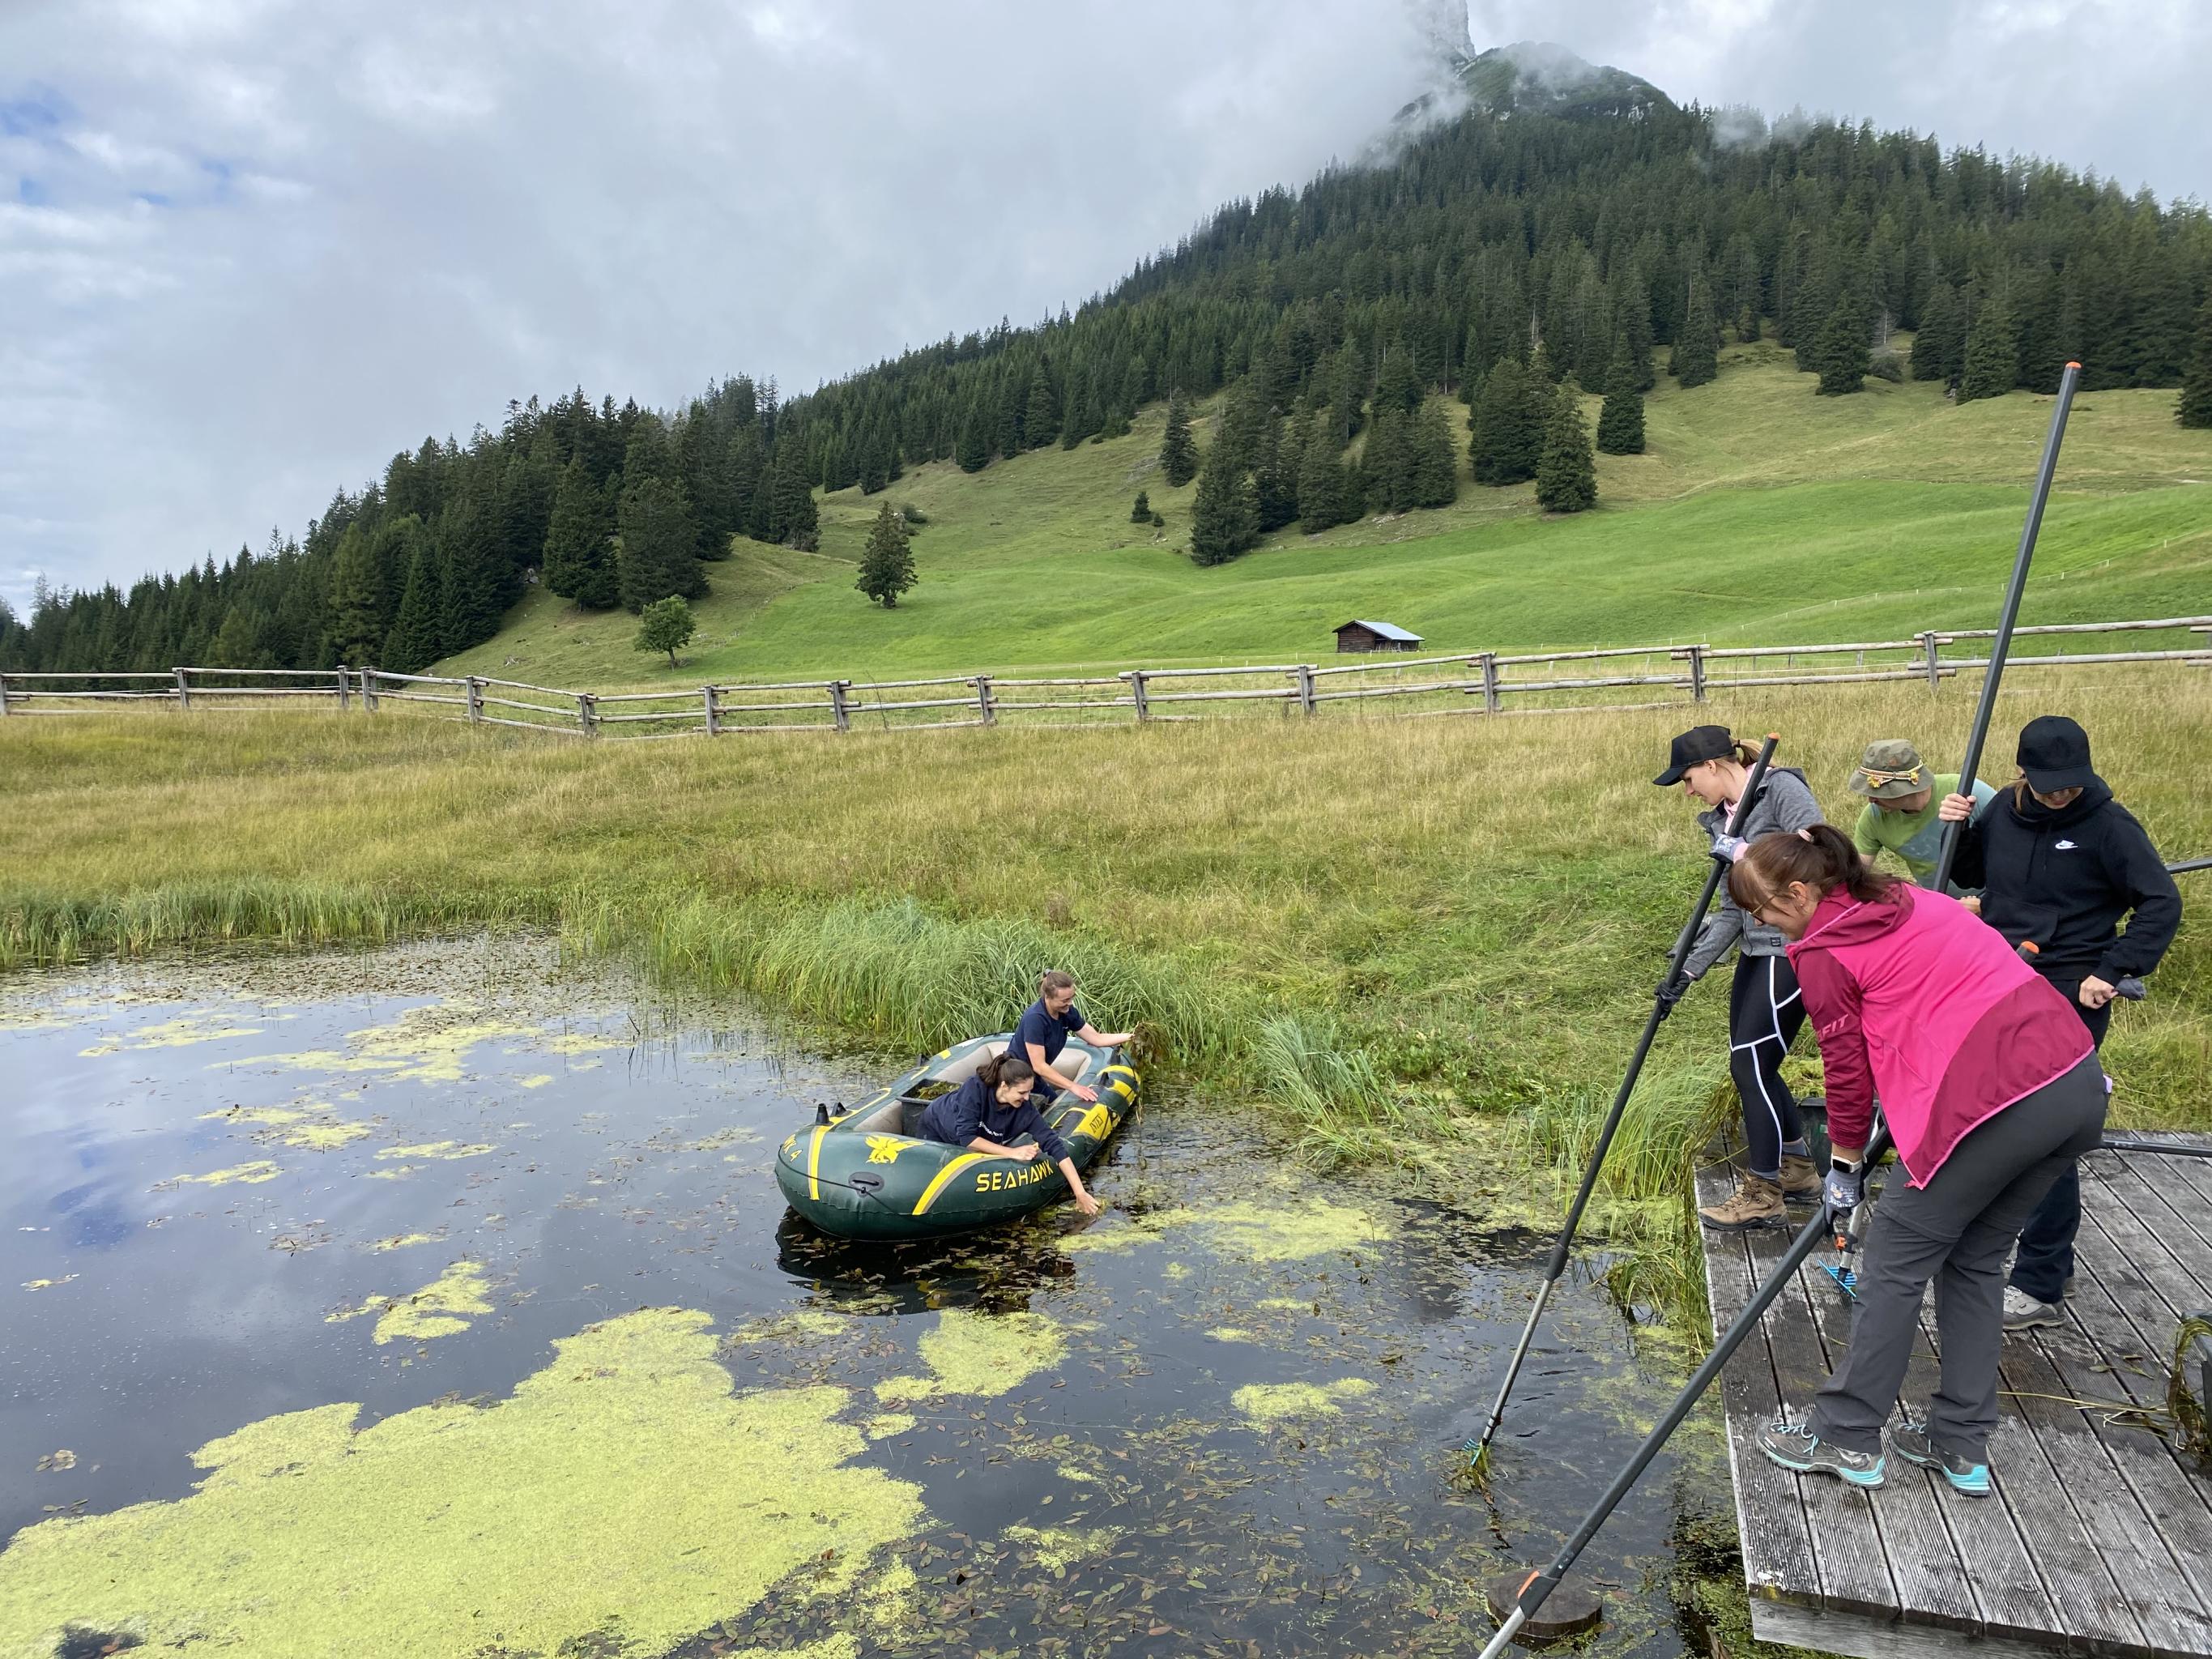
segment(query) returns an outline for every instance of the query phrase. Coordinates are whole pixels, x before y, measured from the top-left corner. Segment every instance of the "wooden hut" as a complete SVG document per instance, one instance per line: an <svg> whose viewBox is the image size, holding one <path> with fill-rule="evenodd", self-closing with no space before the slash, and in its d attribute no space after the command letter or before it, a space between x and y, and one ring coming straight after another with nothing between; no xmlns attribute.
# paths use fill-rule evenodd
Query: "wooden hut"
<svg viewBox="0 0 2212 1659"><path fill-rule="evenodd" d="M1340 653L1380 652L1415 652L1423 645L1421 636L1388 623L1353 619L1336 628L1337 651Z"/></svg>

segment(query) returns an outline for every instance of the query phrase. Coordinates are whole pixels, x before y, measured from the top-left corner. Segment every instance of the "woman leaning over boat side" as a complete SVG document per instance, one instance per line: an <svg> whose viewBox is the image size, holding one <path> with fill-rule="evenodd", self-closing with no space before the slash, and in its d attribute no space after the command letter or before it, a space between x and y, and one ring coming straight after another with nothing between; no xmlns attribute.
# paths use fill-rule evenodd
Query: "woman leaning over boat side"
<svg viewBox="0 0 2212 1659"><path fill-rule="evenodd" d="M1783 1419L1759 1434L1761 1450L1782 1468L1831 1474L1864 1489L1884 1483L1884 1429L1905 1381L1925 1286L1934 1279L1941 1375L1924 1419L1890 1429L1887 1447L1906 1461L1940 1471L1954 1489L1977 1497L1991 1490L1986 1446L1996 1421L2004 1261L2014 1236L2061 1174L2101 1139L2107 1097L2094 1046L2057 991L1957 900L1875 873L1842 832L1824 824L1755 841L1729 873L1730 891L1745 910L1785 936L1826 1070L1832 1162L1825 1196L1838 1218L1861 1202L1876 1094L1900 1159L1869 1228L1848 1351L1802 1423Z"/></svg>
<svg viewBox="0 0 2212 1659"><path fill-rule="evenodd" d="M1661 986L1658 995L1670 1003L1735 945L1739 952L1729 996L1729 1070L1741 1101L1747 1161L1735 1195L1699 1212L1705 1227L1724 1231L1786 1225L1785 1199L1810 1203L1820 1196L1820 1179L1811 1160L1797 1101L1781 1075L1784 1060L1803 1022L1803 1012L1782 935L1745 915L1724 888L1720 910L1708 920L1684 966L1685 979ZM1673 740L1668 767L1652 781L1662 787L1678 783L1705 808L1696 817L1716 852L1733 857L1752 839L1766 832L1794 830L1821 821L1822 814L1799 769L1771 766L1744 821L1745 835L1729 846L1726 828L1748 781L1753 752L1720 726L1704 726L1680 734Z"/></svg>
<svg viewBox="0 0 2212 1659"><path fill-rule="evenodd" d="M1030 1064L1012 1053L995 1055L954 1090L928 1103L919 1123L921 1138L989 1155L1027 1163L1042 1155L1058 1166L1079 1208L1086 1217L1098 1214L1099 1206L1085 1184L1065 1142L1044 1120L1031 1094L1036 1079ZM1030 1136L1030 1144L1017 1146L1011 1143Z"/></svg>

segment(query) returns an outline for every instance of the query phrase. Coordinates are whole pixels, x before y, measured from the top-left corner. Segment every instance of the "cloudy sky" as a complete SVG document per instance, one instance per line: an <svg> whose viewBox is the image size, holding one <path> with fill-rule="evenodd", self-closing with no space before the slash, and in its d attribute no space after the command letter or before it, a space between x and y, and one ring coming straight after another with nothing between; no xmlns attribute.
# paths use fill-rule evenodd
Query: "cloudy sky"
<svg viewBox="0 0 2212 1659"><path fill-rule="evenodd" d="M802 388L915 343L1080 301L1222 202L1353 155L1425 82L1423 38L1452 0L544 0L530 7L387 0L0 0L0 595L22 610L37 574L70 586L130 578L301 528L341 483L357 488L394 449L498 420L507 399L576 385L665 405L738 368ZM1835 112L2064 159L2172 196L2212 192L2212 131L2198 105L2212 55L2194 0L1472 0L1476 44L1543 38L1647 76L1679 99Z"/></svg>

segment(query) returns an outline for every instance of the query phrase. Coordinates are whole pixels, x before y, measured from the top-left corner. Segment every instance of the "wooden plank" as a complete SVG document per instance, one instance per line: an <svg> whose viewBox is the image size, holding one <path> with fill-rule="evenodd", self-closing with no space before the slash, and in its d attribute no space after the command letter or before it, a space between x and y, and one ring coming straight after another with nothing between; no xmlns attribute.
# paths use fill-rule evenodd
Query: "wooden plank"
<svg viewBox="0 0 2212 1659"><path fill-rule="evenodd" d="M2118 1159L2162 1191L2171 1189L2178 1195L2190 1194L2207 1212L2212 1212L2212 1159L2142 1153L2099 1155ZM2108 1129L2106 1133L2128 1139L2148 1141L2171 1140L2181 1145L2204 1146L2201 1137L2159 1133Z"/></svg>
<svg viewBox="0 0 2212 1659"><path fill-rule="evenodd" d="M1888 1482L1872 1501L1829 1479L1809 1484L1834 1489L1853 1510L1866 1510L1893 1590L1896 1605L1905 1620L1978 1633L1984 1622L1930 1485L1922 1473L1905 1465L1902 1480L1893 1471ZM1776 1304L1776 1312L1785 1319L1802 1319L1806 1334L1818 1348L1819 1382L1824 1383L1848 1350L1852 1309L1824 1273L1808 1263ZM1797 1408L1808 1411L1812 1403L1809 1392ZM1816 1548L1821 1543L1815 1516ZM1808 1345L1807 1358L1813 1358L1815 1347Z"/></svg>
<svg viewBox="0 0 2212 1659"><path fill-rule="evenodd" d="M1893 1623L1851 1613L1818 1611L1785 1603L1762 1604L1754 1598L1750 1606L1753 1634L1761 1640L1860 1659L1957 1659L1969 1654L1975 1659L2048 1659L2057 1644L2054 1640L1991 1636L1966 1638L1937 1627Z"/></svg>
<svg viewBox="0 0 2212 1659"><path fill-rule="evenodd" d="M2182 1277L2169 1288L2182 1299L2176 1316L2212 1304L2212 1200L2165 1170L2166 1181L2155 1180L2141 1165L2197 1160L2161 1160L2154 1155L2139 1155L2140 1163L2122 1154L2101 1153L2081 1160L2085 1213L2094 1208L2094 1217L2131 1261L2139 1258L2136 1243L2144 1236L2156 1247L2158 1262L2168 1262ZM2135 1226L2112 1226L2123 1217Z"/></svg>
<svg viewBox="0 0 2212 1659"><path fill-rule="evenodd" d="M1919 1480L1941 1501L1939 1513L1978 1608L1984 1634L2004 1631L2066 1633L2077 1638L2093 1634L2085 1622L2071 1619L2068 1601L2050 1595L2015 1518L2014 1504L2030 1492L2014 1493L1998 1475L1995 1499L1978 1502L1953 1495L1941 1475L1891 1458L1890 1479ZM1923 1303L1919 1322L1922 1339L1908 1366L1905 1400L1917 1407L1935 1392L1939 1376L1931 1304Z"/></svg>
<svg viewBox="0 0 2212 1659"><path fill-rule="evenodd" d="M1830 1477L1795 1476L1820 1571L1823 1607L1878 1616L1897 1617L1901 1605L1870 1508L1870 1496ZM1779 1300L1763 1321L1781 1400L1792 1413L1801 1416L1809 1410L1814 1395L1828 1376L1821 1343L1809 1325L1802 1292ZM1753 1273L1762 1283L1788 1249L1791 1236L1786 1230L1769 1229L1745 1235Z"/></svg>
<svg viewBox="0 0 2212 1659"><path fill-rule="evenodd" d="M1720 1377L1725 1429L1747 1587L1753 1607L1777 1597L1817 1602L1820 1590L1818 1570L1799 1497L1797 1478L1771 1462L1753 1442L1758 1429L1775 1418L1780 1401L1763 1331L1740 1348ZM1717 1334L1741 1314L1756 1288L1747 1254L1740 1236L1706 1234L1704 1250L1707 1286ZM1733 1173L1723 1165L1699 1172L1697 1200L1706 1205L1722 1201L1733 1188Z"/></svg>

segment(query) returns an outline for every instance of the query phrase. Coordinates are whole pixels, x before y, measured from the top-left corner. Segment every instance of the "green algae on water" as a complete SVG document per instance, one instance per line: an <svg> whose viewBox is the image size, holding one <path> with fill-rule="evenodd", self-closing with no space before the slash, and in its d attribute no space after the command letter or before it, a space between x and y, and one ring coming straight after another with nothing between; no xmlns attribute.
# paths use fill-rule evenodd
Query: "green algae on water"
<svg viewBox="0 0 2212 1659"><path fill-rule="evenodd" d="M1020 1524L1007 1527L1002 1534L1009 1540L1026 1545L1031 1556L1047 1570L1061 1573L1085 1560L1104 1554L1121 1534L1122 1528L1104 1526L1091 1528L1042 1528Z"/></svg>
<svg viewBox="0 0 2212 1659"><path fill-rule="evenodd" d="M110 1036L80 1051L80 1057L98 1058L125 1052L180 1047L258 1035L265 1028L257 1024L240 1024L217 1014L191 1015Z"/></svg>
<svg viewBox="0 0 2212 1659"><path fill-rule="evenodd" d="M1195 1229L1219 1252L1266 1263L1305 1260L1389 1240L1391 1231L1365 1208L1313 1197L1278 1202L1238 1201L1206 1208L1183 1207L1158 1211L1127 1226L1089 1229L1061 1237L1058 1248L1070 1254L1124 1250L1152 1241L1175 1230Z"/></svg>
<svg viewBox="0 0 2212 1659"><path fill-rule="evenodd" d="M367 1247L374 1252L383 1253L422 1244L437 1242L443 1237L442 1233L422 1233L418 1232L388 1237L374 1242Z"/></svg>
<svg viewBox="0 0 2212 1659"><path fill-rule="evenodd" d="M374 1155L377 1160L422 1158L447 1160L457 1160L485 1154L495 1150L491 1143L463 1143L448 1139L417 1145L382 1148Z"/></svg>
<svg viewBox="0 0 2212 1659"><path fill-rule="evenodd" d="M1365 1378L1348 1377L1318 1385L1306 1382L1247 1385L1236 1390L1231 1398L1232 1407L1255 1425L1264 1426L1291 1419L1336 1415L1340 1412L1339 1401L1362 1397L1373 1392L1376 1385Z"/></svg>
<svg viewBox="0 0 2212 1659"><path fill-rule="evenodd" d="M186 1184L220 1186L235 1183L257 1184L271 1180L283 1173L281 1166L269 1160L254 1160L234 1166L197 1175L188 1174L174 1176L155 1184L155 1191Z"/></svg>
<svg viewBox="0 0 2212 1659"><path fill-rule="evenodd" d="M326 1322L341 1322L373 1312L380 1315L372 1335L379 1346L397 1340L426 1340L467 1330L476 1316L492 1311L483 1267L478 1263L465 1259L449 1265L437 1279L405 1297L371 1296L358 1307L328 1315Z"/></svg>
<svg viewBox="0 0 2212 1659"><path fill-rule="evenodd" d="M915 1530L923 1516L917 1487L852 1462L864 1444L859 1431L836 1419L848 1394L828 1386L732 1394L705 1313L664 1308L612 1319L555 1344L555 1359L495 1406L432 1403L357 1429L358 1406L340 1404L262 1419L195 1454L208 1475L188 1498L31 1526L0 1555L0 1659L50 1659L66 1625L133 1632L150 1649L204 1644L237 1659L357 1659L365 1655L585 1651L584 1638L619 1627L629 1652L658 1653L756 1606L772 1585L802 1570L814 1594L842 1593L860 1581L878 1550ZM839 1637L800 1650L826 1659L855 1650Z"/></svg>
<svg viewBox="0 0 2212 1659"><path fill-rule="evenodd" d="M1064 1329L1048 1316L1032 1312L992 1315L962 1310L948 1310L939 1314L938 1325L920 1340L920 1355L933 1370L930 1377L896 1376L878 1384L875 1392L886 1405L947 1394L990 1397L1004 1395L1034 1374L1056 1367L1065 1358L1066 1348Z"/></svg>

